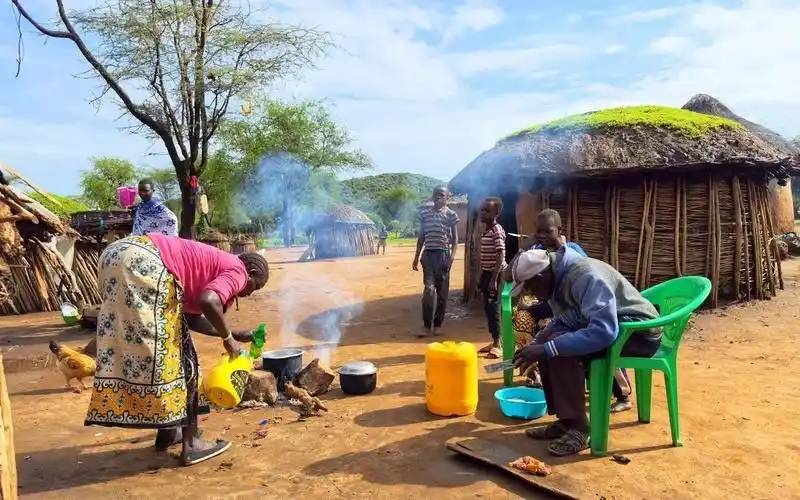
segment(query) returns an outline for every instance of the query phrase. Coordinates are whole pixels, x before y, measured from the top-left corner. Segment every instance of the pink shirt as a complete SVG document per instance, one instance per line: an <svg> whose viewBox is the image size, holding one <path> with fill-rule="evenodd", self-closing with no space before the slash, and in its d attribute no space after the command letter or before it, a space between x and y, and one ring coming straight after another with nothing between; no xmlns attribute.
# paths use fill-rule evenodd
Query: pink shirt
<svg viewBox="0 0 800 500"><path fill-rule="evenodd" d="M172 236L168 236L151 232L148 236L160 252L162 261L169 272L173 274L181 285L184 294L183 298L184 312L192 314L201 314L202 310L199 304L200 295L207 289L216 293L226 308L240 291L244 289L247 283L248 275L245 266L238 257L205 244Z"/></svg>

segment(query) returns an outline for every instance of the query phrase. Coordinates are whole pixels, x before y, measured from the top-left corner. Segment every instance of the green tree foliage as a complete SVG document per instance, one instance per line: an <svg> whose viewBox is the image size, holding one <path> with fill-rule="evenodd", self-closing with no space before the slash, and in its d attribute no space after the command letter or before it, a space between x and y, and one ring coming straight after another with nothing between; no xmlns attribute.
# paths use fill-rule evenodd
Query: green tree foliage
<svg viewBox="0 0 800 500"><path fill-rule="evenodd" d="M400 186L390 189L382 193L379 197L377 206L377 210L384 220L388 220L392 221L396 220L405 225L412 224L417 213L417 208L421 200L420 196L409 188Z"/></svg>
<svg viewBox="0 0 800 500"><path fill-rule="evenodd" d="M427 199L431 194L434 188L446 184L440 180L422 175L407 173L390 173L342 180L342 191L344 202L365 210L372 210L376 207L384 193L394 188L403 187L414 193L417 198L421 200Z"/></svg>
<svg viewBox="0 0 800 500"><path fill-rule="evenodd" d="M284 242L287 246L294 241L294 227L298 215L296 207L321 208L339 200L339 190L335 180L335 173L347 170L361 170L371 168L371 161L365 153L353 147L349 132L334 121L329 112L321 103L313 101L289 103L267 100L259 104L252 115L226 124L221 135L224 153L238 166L234 167L240 186L240 191L247 191L249 208L259 217L278 211L283 232Z"/></svg>
<svg viewBox="0 0 800 500"><path fill-rule="evenodd" d="M88 205L78 198L71 196L63 196L50 193L46 196L36 191L32 191L25 194L42 205L47 209L62 218L67 218L74 213L86 211L90 209Z"/></svg>
<svg viewBox="0 0 800 500"><path fill-rule="evenodd" d="M135 166L129 161L122 159L110 157L92 158L93 168L81 172L81 185L83 197L92 207L103 210L119 207L117 198L116 189L121 186L135 184L137 180L137 172Z"/></svg>
<svg viewBox="0 0 800 500"><path fill-rule="evenodd" d="M175 171L171 168L163 168L161 169L152 169L145 172L145 176L151 179L154 183L154 188L157 196L162 200L167 202L181 198L180 187L175 176Z"/></svg>

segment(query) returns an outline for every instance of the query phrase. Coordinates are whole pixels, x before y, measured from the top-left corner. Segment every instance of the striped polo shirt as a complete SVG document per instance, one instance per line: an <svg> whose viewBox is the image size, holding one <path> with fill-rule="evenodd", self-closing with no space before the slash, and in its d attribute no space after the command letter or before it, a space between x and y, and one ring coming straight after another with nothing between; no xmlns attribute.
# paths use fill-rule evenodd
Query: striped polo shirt
<svg viewBox="0 0 800 500"><path fill-rule="evenodd" d="M446 206L437 211L434 207L423 207L420 211L418 220L420 229L420 234L423 240L425 250L449 250L451 245L450 235L452 227L458 224L459 218L455 212Z"/></svg>
<svg viewBox="0 0 800 500"><path fill-rule="evenodd" d="M501 225L496 223L492 226L488 227L481 237L480 246L480 260L481 270L486 271L493 271L496 265L498 252L502 252L505 256L506 241L506 234Z"/></svg>

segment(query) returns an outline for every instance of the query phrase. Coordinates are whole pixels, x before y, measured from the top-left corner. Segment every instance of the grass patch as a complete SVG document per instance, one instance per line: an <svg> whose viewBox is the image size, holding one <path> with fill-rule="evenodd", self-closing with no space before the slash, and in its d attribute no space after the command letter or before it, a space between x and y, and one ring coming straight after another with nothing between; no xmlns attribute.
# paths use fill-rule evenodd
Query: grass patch
<svg viewBox="0 0 800 500"><path fill-rule="evenodd" d="M394 237L390 236L387 240L387 246L405 246L412 245L410 246L416 245L417 239L415 238L410 238Z"/></svg>
<svg viewBox="0 0 800 500"><path fill-rule="evenodd" d="M720 128L737 129L744 128L741 124L730 119L704 114L682 109L662 106L645 105L613 108L564 117L543 124L539 124L517 131L507 137L512 137L528 133L532 133L581 128L593 129L612 128L624 128L638 126L643 126L655 128L667 128L690 137L700 137Z"/></svg>

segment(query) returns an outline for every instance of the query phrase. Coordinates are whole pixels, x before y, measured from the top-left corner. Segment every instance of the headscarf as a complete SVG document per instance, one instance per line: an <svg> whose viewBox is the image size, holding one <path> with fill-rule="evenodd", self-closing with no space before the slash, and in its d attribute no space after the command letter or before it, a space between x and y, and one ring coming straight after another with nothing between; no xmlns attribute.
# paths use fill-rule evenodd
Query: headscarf
<svg viewBox="0 0 800 500"><path fill-rule="evenodd" d="M132 235L144 235L150 233L160 233L169 236L177 236L177 217L162 201L154 197L149 201L140 203L138 207L134 218Z"/></svg>

